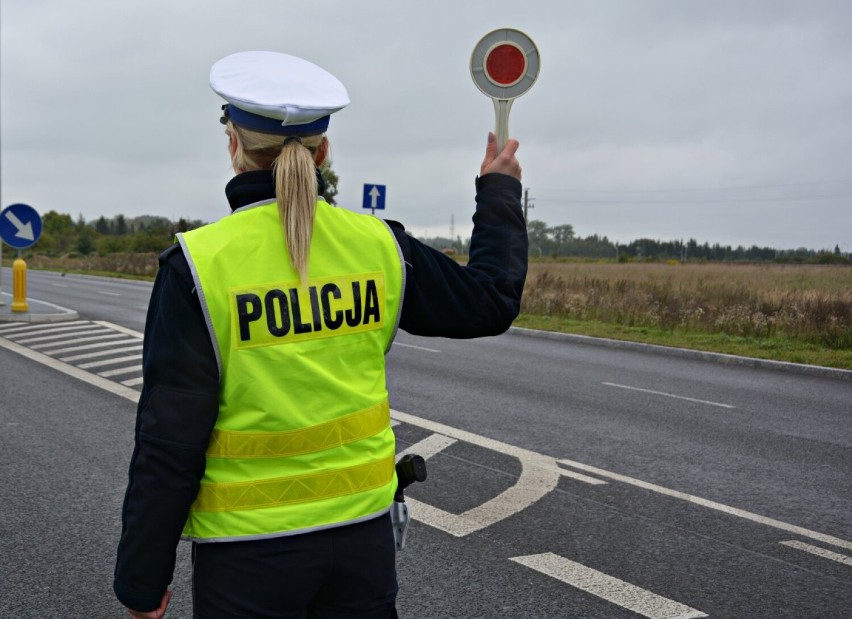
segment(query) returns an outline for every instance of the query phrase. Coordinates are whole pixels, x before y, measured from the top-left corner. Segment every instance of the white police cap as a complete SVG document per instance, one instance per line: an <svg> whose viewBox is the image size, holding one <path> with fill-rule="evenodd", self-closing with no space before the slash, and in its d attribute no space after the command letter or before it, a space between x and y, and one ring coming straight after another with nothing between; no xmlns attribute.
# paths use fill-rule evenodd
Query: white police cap
<svg viewBox="0 0 852 619"><path fill-rule="evenodd" d="M223 107L226 116L235 124L251 130L275 134L304 136L322 133L327 129L330 115L349 104L348 93L341 82L325 70L303 59L282 53L263 51L247 51L229 55L214 64L210 72L210 87L229 103Z"/></svg>

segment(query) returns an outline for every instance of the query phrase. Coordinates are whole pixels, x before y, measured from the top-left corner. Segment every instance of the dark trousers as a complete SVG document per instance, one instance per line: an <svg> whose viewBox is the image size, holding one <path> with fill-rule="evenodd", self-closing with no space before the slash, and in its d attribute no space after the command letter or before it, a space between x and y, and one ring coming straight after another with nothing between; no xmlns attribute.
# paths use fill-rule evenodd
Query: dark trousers
<svg viewBox="0 0 852 619"><path fill-rule="evenodd" d="M344 619L389 619L396 617L395 604L397 589L394 540L389 515L364 522L316 532L256 541L193 544L193 603L195 619Z"/></svg>

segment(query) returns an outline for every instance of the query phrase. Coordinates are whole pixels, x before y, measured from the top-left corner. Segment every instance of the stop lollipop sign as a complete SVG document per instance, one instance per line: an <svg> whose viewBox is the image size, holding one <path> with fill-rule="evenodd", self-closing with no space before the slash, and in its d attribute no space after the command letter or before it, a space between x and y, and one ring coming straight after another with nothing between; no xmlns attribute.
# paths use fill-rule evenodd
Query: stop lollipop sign
<svg viewBox="0 0 852 619"><path fill-rule="evenodd" d="M505 28L493 31L484 36L476 45L471 56L470 67L472 77L475 84L483 93L492 98L495 108L496 124L495 133L501 151L508 137L508 118L513 100L528 91L538 77L540 66L539 52L533 41L524 33L514 29Z"/></svg>

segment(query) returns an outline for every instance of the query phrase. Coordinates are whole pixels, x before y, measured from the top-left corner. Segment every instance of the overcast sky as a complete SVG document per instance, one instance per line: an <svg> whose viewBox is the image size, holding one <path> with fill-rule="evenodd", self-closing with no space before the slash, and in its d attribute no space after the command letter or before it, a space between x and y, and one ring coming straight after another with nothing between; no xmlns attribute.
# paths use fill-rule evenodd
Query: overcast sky
<svg viewBox="0 0 852 619"><path fill-rule="evenodd" d="M477 41L490 30L511 26L527 33L540 49L541 74L531 90L512 104L509 133L519 139L525 186L535 205L529 216L552 225L572 224L581 237L596 233L623 242L643 237L766 246L852 249L852 2L811 0L714 1L572 0L411 1L161 0L130 1L0 0L0 132L3 206L17 202L86 218L150 215L213 221L228 213L223 189L231 174L219 117L221 101L208 87L209 66L228 53L253 49L280 51L304 57L336 75L348 88L352 104L333 117L329 131L341 205L361 212L364 183L388 185L386 217L399 220L417 236L445 235L469 236L474 180L494 118L493 103L472 84L468 60Z"/></svg>

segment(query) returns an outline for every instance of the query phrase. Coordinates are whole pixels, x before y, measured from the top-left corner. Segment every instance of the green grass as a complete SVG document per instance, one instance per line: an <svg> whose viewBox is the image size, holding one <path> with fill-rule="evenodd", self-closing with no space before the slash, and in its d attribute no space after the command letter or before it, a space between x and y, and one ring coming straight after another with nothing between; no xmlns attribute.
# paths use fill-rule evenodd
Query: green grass
<svg viewBox="0 0 852 619"><path fill-rule="evenodd" d="M683 333L647 327L633 327L590 320L581 320L522 314L514 321L514 326L525 328L605 338L695 350L736 355L755 358L852 370L852 349L835 350L782 338L758 338L717 333Z"/></svg>

